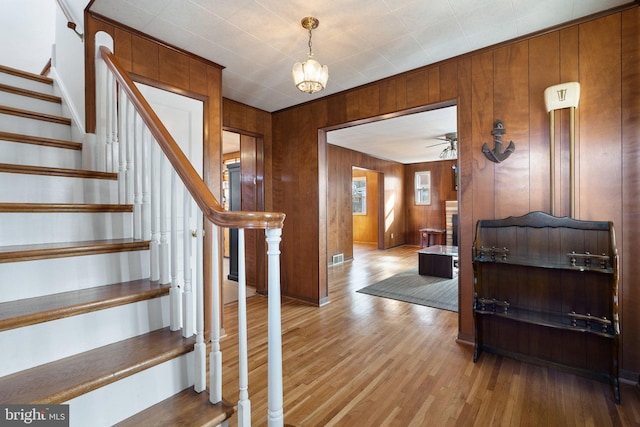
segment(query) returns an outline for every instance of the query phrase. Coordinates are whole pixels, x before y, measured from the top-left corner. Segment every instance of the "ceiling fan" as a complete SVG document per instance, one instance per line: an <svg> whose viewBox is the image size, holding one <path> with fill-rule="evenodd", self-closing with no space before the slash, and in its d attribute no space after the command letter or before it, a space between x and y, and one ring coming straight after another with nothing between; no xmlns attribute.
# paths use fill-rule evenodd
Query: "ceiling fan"
<svg viewBox="0 0 640 427"><path fill-rule="evenodd" d="M435 144L425 147L428 148L435 147L435 146L447 144L447 145L440 154L439 157L441 159L453 159L457 158L457 132L451 132L446 134L442 137L432 138L444 141L444 142Z"/></svg>

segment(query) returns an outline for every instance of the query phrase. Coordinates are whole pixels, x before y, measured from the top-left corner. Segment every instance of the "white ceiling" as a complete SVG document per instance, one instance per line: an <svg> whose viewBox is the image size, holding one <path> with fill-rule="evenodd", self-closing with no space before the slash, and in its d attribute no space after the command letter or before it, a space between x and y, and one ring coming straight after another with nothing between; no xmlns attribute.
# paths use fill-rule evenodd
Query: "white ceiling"
<svg viewBox="0 0 640 427"><path fill-rule="evenodd" d="M633 2L628 0L281 0L94 0L91 10L175 46L186 50L223 66L223 97L271 112L355 87L602 11ZM429 118L429 114L445 114L439 111L393 119L330 133L330 142L383 158L404 163L437 160L441 147L434 149L431 157L421 155L431 138L455 131L455 121L444 121L441 117ZM314 16L321 22L312 37L314 58L329 68L329 81L324 91L311 95L299 92L292 83L291 70L293 63L305 60L308 52L308 34L299 23L304 16Z"/></svg>
<svg viewBox="0 0 640 427"><path fill-rule="evenodd" d="M327 133L327 143L340 146L356 151L366 153L379 158L406 164L440 160L440 155L445 147L451 145L443 139L446 133L457 132L457 108L453 106L420 113L416 113L332 131Z"/></svg>
<svg viewBox="0 0 640 427"><path fill-rule="evenodd" d="M627 3L632 0L278 0L96 0L90 10L224 66L223 77L223 96L270 112L351 88L494 44ZM308 14L321 20L318 29L313 32L313 50L315 59L329 67L329 81L325 91L312 95L299 92L292 83L291 70L293 63L306 59L308 36L299 21Z"/></svg>

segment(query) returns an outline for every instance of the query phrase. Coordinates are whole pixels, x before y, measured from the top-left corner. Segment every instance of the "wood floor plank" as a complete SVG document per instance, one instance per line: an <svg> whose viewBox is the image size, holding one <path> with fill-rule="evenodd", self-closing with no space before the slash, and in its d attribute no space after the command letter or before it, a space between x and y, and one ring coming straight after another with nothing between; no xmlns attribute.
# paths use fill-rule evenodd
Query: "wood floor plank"
<svg viewBox="0 0 640 427"><path fill-rule="evenodd" d="M473 347L457 342L458 314L451 312L358 293L359 289L417 264L416 247L402 247L381 251L374 247L357 245L354 249L354 260L328 269L330 303L320 308L287 299L283 299L282 314L285 424L297 426L481 426L496 425L567 426L571 425L640 426L640 392L630 385L622 385L621 405L615 405L609 385L550 368L537 366L484 352L476 364L472 362ZM257 295L248 299L249 347L249 395L252 402L252 426L265 426L267 418L266 367L267 299ZM224 371L223 394L230 401L238 401L237 351L237 305L233 303L225 306L225 336L222 341ZM233 416L228 425L237 426L237 419Z"/></svg>

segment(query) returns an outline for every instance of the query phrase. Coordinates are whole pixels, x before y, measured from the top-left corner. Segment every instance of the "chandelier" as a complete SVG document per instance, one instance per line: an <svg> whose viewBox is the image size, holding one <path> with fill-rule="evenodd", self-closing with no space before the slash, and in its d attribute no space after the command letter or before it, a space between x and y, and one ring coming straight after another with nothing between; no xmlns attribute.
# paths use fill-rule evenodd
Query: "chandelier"
<svg viewBox="0 0 640 427"><path fill-rule="evenodd" d="M312 46L312 30L317 28L319 24L319 20L313 17L306 17L301 20L301 26L309 31L309 42L308 40L309 53L307 59L303 63L298 62L294 64L292 71L293 80L297 88L302 91L310 94L321 91L325 88L328 78L328 67L319 65L321 64L313 59Z"/></svg>

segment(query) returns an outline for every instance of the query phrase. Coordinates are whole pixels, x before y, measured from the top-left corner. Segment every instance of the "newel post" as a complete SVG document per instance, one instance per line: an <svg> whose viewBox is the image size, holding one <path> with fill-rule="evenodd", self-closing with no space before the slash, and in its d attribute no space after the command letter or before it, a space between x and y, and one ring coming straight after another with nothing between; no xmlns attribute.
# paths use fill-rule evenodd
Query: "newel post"
<svg viewBox="0 0 640 427"><path fill-rule="evenodd" d="M281 305L280 290L280 253L279 244L281 240L282 229L265 229L267 245L268 265L268 423L269 427L283 426L284 422L283 403L283 382L282 359Z"/></svg>

